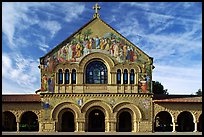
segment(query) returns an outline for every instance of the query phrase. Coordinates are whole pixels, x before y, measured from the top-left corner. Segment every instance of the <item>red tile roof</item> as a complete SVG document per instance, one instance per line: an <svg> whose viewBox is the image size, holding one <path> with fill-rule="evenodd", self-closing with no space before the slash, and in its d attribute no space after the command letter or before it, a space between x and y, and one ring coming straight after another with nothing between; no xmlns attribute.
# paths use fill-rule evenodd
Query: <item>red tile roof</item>
<svg viewBox="0 0 204 137"><path fill-rule="evenodd" d="M36 94L18 94L16 95L13 94L9 95L2 95L2 102L40 102L41 100L40 99L40 95Z"/></svg>
<svg viewBox="0 0 204 137"><path fill-rule="evenodd" d="M202 96L190 95L154 95L153 100L153 102L156 102L154 103L159 102L202 102Z"/></svg>

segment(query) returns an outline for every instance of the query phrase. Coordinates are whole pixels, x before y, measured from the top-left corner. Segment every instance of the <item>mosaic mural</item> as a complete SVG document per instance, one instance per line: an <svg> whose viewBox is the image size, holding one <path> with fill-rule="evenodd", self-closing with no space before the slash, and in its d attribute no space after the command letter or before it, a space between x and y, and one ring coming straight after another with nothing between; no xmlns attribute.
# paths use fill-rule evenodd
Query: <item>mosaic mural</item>
<svg viewBox="0 0 204 137"><path fill-rule="evenodd" d="M139 83L139 92L144 93L149 93L150 90L151 92L151 76L150 78L151 74L151 65L142 64L142 72L144 73L139 73L139 80L138 85Z"/></svg>
<svg viewBox="0 0 204 137"><path fill-rule="evenodd" d="M46 74L43 74L41 81L41 91L47 91L53 93L54 93L55 82L54 75L53 73L51 76L47 76Z"/></svg>
<svg viewBox="0 0 204 137"><path fill-rule="evenodd" d="M43 63L46 70L50 72L54 71L52 70L54 66L60 63L71 62L78 62L86 55L93 52L102 52L108 54L109 54L116 59L120 63L128 61L131 62L135 62L145 60L141 57L142 55L139 50L135 47L128 44L123 40L119 37L112 33L106 33L104 36L100 37L96 35L92 37L88 36L92 34L91 29L87 29L83 34L79 34L78 36L73 38L65 45L57 51L52 55L45 58Z"/></svg>

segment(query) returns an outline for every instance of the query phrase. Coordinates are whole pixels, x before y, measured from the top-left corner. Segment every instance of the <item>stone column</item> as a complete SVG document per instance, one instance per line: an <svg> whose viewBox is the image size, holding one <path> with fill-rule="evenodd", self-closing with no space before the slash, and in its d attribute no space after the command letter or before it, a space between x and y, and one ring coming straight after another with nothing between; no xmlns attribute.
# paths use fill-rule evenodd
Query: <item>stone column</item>
<svg viewBox="0 0 204 137"><path fill-rule="evenodd" d="M109 132L109 122L106 116L105 121L105 132Z"/></svg>
<svg viewBox="0 0 204 137"><path fill-rule="evenodd" d="M140 74L136 73L135 74L135 83L137 87L137 89L136 93L139 93L138 80L139 82L138 78L139 76L138 75Z"/></svg>
<svg viewBox="0 0 204 137"><path fill-rule="evenodd" d="M171 122L173 123L173 128L172 132L176 132L176 122L175 121Z"/></svg>
<svg viewBox="0 0 204 137"><path fill-rule="evenodd" d="M118 74L114 72L110 72L111 76L111 80L110 83L107 84L117 84L116 75Z"/></svg>
<svg viewBox="0 0 204 137"><path fill-rule="evenodd" d="M68 84L71 84L71 71L69 71L69 79Z"/></svg>
<svg viewBox="0 0 204 137"><path fill-rule="evenodd" d="M130 72L127 73L127 77L128 83L127 83L129 86L130 82Z"/></svg>
<svg viewBox="0 0 204 137"><path fill-rule="evenodd" d="M78 84L78 72L75 68L76 71L75 76L76 80L76 84Z"/></svg>
<svg viewBox="0 0 204 137"><path fill-rule="evenodd" d="M58 72L56 72L56 76L55 79L56 77L55 84L58 84Z"/></svg>
<svg viewBox="0 0 204 137"><path fill-rule="evenodd" d="M111 129L109 130L112 132L116 132L116 121L112 122L110 122Z"/></svg>
<svg viewBox="0 0 204 137"><path fill-rule="evenodd" d="M71 70L69 74L70 78L69 76L70 80L69 78L69 84L72 84L72 72Z"/></svg>
<svg viewBox="0 0 204 137"><path fill-rule="evenodd" d="M54 92L57 93L58 91L58 73L56 71L55 75L55 79Z"/></svg>
<svg viewBox="0 0 204 137"><path fill-rule="evenodd" d="M42 132L42 124L39 120L39 131L37 132Z"/></svg>
<svg viewBox="0 0 204 137"><path fill-rule="evenodd" d="M137 132L138 130L138 122L135 120L133 120L133 125L132 132Z"/></svg>
<svg viewBox="0 0 204 137"><path fill-rule="evenodd" d="M85 120L77 120L77 124L75 132L85 132Z"/></svg>
<svg viewBox="0 0 204 137"><path fill-rule="evenodd" d="M66 72L62 71L62 80L63 80L62 84L65 84L65 73Z"/></svg>
<svg viewBox="0 0 204 137"><path fill-rule="evenodd" d="M76 75L76 84L83 84L83 72L77 72Z"/></svg>
<svg viewBox="0 0 204 137"><path fill-rule="evenodd" d="M121 84L124 84L123 79L123 77L124 73L122 71L121 74Z"/></svg>
<svg viewBox="0 0 204 137"><path fill-rule="evenodd" d="M137 84L137 73L135 71L134 76L134 85Z"/></svg>
<svg viewBox="0 0 204 137"><path fill-rule="evenodd" d="M194 122L194 131L192 132L198 132L197 129L197 123L199 122L195 121Z"/></svg>
<svg viewBox="0 0 204 137"><path fill-rule="evenodd" d="M107 130L104 132L116 132L116 120L112 119L110 120L108 120L106 121L107 125Z"/></svg>
<svg viewBox="0 0 204 137"><path fill-rule="evenodd" d="M60 84L60 93L65 93L65 73L66 72L62 71L62 84Z"/></svg>
<svg viewBox="0 0 204 137"><path fill-rule="evenodd" d="M17 132L20 132L20 123L21 122L17 121Z"/></svg>

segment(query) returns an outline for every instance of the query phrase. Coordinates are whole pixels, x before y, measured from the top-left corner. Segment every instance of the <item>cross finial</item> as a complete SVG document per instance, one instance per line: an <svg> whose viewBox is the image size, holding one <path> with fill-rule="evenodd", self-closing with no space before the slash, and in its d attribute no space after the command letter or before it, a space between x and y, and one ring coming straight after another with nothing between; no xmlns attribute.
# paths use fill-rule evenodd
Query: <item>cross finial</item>
<svg viewBox="0 0 204 137"><path fill-rule="evenodd" d="M95 11L95 13L93 17L96 18L97 17L98 19L100 15L98 14L98 10L100 10L100 6L96 3L93 7L93 8Z"/></svg>

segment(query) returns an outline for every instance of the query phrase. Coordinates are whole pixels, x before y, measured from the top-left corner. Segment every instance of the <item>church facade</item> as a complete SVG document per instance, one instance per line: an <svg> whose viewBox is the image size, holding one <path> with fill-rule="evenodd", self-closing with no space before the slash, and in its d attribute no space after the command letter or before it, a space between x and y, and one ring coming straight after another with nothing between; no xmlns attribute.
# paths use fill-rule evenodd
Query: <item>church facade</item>
<svg viewBox="0 0 204 137"><path fill-rule="evenodd" d="M145 132L164 131L181 132L185 131L190 132L202 131L202 98L195 96L175 96L167 95L157 96L152 93L152 82L153 58L149 56L106 23L101 19L98 13L99 6L97 4L93 7L96 11L93 18L86 24L44 56L40 58L40 65L38 66L41 72L41 89L34 94L30 95L3 95L2 102L2 131L15 131L19 132L24 131L55 132Z"/></svg>

